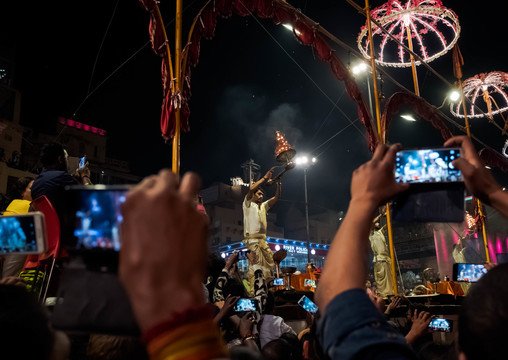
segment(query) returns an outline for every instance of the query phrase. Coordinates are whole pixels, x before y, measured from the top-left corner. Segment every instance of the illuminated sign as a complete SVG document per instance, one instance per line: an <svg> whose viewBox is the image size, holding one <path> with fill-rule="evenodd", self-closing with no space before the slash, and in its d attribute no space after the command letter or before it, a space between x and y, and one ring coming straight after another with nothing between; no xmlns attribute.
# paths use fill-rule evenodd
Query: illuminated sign
<svg viewBox="0 0 508 360"><path fill-rule="evenodd" d="M104 136L106 135L106 131L102 129L86 124L75 121L76 120L66 119L60 116L59 121L60 124L75 128L89 132L99 135Z"/></svg>

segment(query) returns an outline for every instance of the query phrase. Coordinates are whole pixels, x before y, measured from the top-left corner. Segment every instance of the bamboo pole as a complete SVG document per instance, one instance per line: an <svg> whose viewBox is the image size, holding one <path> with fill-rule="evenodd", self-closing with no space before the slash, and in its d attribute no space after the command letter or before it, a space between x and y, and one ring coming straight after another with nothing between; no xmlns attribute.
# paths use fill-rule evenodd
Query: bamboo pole
<svg viewBox="0 0 508 360"><path fill-rule="evenodd" d="M461 95L461 99L463 108L465 123L466 131L467 135L471 140L470 124L467 115L467 110L465 102L465 95L464 95L462 79L459 77L459 86ZM486 257L486 261L490 263L490 257L488 249L488 242L487 238L485 221L482 226L482 232L485 250ZM476 198L480 219L484 220L483 219L482 202L477 198Z"/></svg>
<svg viewBox="0 0 508 360"><path fill-rule="evenodd" d="M409 27L410 26L406 26L408 40L408 44L410 51L411 49L410 56L411 64L413 80L414 84L415 94L418 96L420 96L416 67L414 58L413 53L413 47L411 35L411 31Z"/></svg>
<svg viewBox="0 0 508 360"><path fill-rule="evenodd" d="M172 171L178 174L180 170L180 125L181 105L178 100L181 92L181 82L180 78L181 70L181 60L182 38L182 0L176 0L176 11L175 34L175 91L174 93L177 97L178 106L175 106L175 131L173 139L172 154Z"/></svg>
<svg viewBox="0 0 508 360"><path fill-rule="evenodd" d="M369 38L369 43L370 57L373 80L374 95L375 99L376 115L378 134L378 141L384 144L386 141L385 135L386 133L385 128L381 129L379 96L378 95L375 61L375 56L373 44L372 31L370 16L370 11L369 0L365 0L365 9L366 13ZM389 204L386 204L386 213L387 229L390 253L393 287L394 294L398 295L398 288L395 265L395 258L391 219Z"/></svg>

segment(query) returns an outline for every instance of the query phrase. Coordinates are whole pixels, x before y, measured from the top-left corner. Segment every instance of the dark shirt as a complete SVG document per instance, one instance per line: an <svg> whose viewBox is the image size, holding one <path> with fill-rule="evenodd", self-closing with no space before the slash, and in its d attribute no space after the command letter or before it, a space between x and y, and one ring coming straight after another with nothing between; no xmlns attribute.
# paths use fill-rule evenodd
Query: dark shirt
<svg viewBox="0 0 508 360"><path fill-rule="evenodd" d="M79 183L77 179L64 171L43 169L40 175L36 177L31 189L32 198L35 199L40 196L45 195L55 208L61 222L63 218L62 216L65 210L65 187L68 185L78 185Z"/></svg>
<svg viewBox="0 0 508 360"><path fill-rule="evenodd" d="M318 336L324 350L331 359L362 359L389 360L416 359L416 355L412 351L402 335L387 323L383 314L378 311L363 289L352 289L339 294L328 304L325 314L318 323Z"/></svg>

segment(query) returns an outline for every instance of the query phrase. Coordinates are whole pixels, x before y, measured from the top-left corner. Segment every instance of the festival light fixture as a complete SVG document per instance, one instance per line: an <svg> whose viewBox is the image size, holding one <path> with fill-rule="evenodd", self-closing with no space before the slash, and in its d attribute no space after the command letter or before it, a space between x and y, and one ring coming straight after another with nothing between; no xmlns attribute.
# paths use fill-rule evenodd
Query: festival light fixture
<svg viewBox="0 0 508 360"><path fill-rule="evenodd" d="M454 103L460 99L461 95L459 91L458 90L454 90L449 93L448 98L452 103Z"/></svg>
<svg viewBox="0 0 508 360"><path fill-rule="evenodd" d="M400 116L402 117L400 118L406 119L404 120L415 122L416 120L413 115L409 114L404 114Z"/></svg>
<svg viewBox="0 0 508 360"><path fill-rule="evenodd" d="M464 96L469 99L471 103L467 113L468 118L480 118L487 117L492 120L494 115L499 114L502 116L502 113L508 111L508 95L506 91L508 88L508 73L498 71L494 71L489 73L484 73L478 74L464 81L463 86ZM459 102L450 106L450 110L455 117L464 118L464 112L461 100ZM508 124L504 116L505 130L508 128ZM486 111L478 111L478 108L483 109L486 107ZM479 99L483 99L483 102Z"/></svg>
<svg viewBox="0 0 508 360"><path fill-rule="evenodd" d="M291 31L292 32L293 32L297 35L301 35L301 33L298 29L292 28L294 27L290 24L284 23L286 24L282 24L282 26Z"/></svg>
<svg viewBox="0 0 508 360"><path fill-rule="evenodd" d="M351 72L355 75L358 75L365 72L369 69L369 67L364 61L360 61L351 68Z"/></svg>
<svg viewBox="0 0 508 360"><path fill-rule="evenodd" d="M409 0L404 4L398 0L390 0L381 6L370 11L372 18L376 20L392 35L402 43L410 43L410 49L414 38L415 44L413 50L427 63L443 55L453 47L459 38L460 27L457 15L451 10L443 6L441 0ZM397 67L408 67L412 66L409 53L399 44L381 30L377 25L372 23L372 35L376 56L375 60L379 65ZM367 26L363 26L357 40L357 45L365 58L370 59L369 49L370 45ZM388 58L391 53L396 53L398 58ZM420 61L415 59L415 65L419 65Z"/></svg>

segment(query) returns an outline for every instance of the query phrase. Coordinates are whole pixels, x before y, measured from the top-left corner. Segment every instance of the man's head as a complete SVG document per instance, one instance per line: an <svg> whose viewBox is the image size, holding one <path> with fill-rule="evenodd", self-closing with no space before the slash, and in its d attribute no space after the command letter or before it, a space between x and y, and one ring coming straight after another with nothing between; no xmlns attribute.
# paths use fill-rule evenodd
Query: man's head
<svg viewBox="0 0 508 360"><path fill-rule="evenodd" d="M506 359L506 347L505 342L508 337L508 285L508 263L497 266L482 277L471 289L463 302L459 318L459 345L461 353L459 359L475 360L476 359Z"/></svg>
<svg viewBox="0 0 508 360"><path fill-rule="evenodd" d="M258 204L261 204L263 200L264 196L264 193L262 189L258 189L253 195L252 197L252 201Z"/></svg>
<svg viewBox="0 0 508 360"><path fill-rule="evenodd" d="M40 160L44 168L48 169L66 171L68 166L67 159L68 155L65 149L61 144L57 143L48 143L43 146L41 153Z"/></svg>

